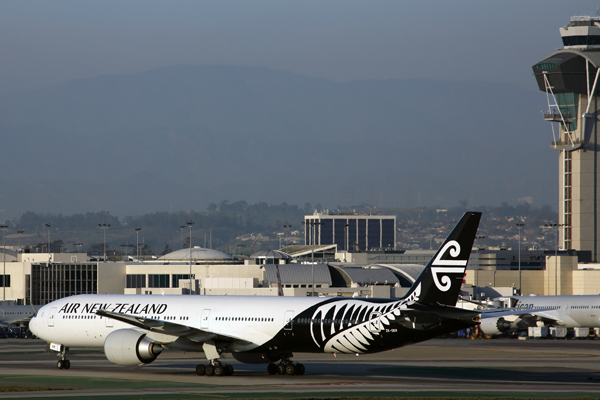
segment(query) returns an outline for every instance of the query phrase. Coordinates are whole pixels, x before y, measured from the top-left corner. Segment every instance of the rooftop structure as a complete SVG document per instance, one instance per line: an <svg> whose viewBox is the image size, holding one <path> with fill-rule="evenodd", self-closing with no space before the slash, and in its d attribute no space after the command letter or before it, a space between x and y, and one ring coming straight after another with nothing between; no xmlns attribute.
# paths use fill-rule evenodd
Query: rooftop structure
<svg viewBox="0 0 600 400"><path fill-rule="evenodd" d="M600 49L600 16L574 16L570 18L570 23L564 27L560 28L560 34L562 38L564 49L570 49L585 50Z"/></svg>
<svg viewBox="0 0 600 400"><path fill-rule="evenodd" d="M167 261L189 262L190 258L190 251L191 253L191 258L193 262L205 262L229 260L235 260L235 257L217 250L204 248L196 246L191 249L185 248L174 251L158 258L158 260L162 262Z"/></svg>

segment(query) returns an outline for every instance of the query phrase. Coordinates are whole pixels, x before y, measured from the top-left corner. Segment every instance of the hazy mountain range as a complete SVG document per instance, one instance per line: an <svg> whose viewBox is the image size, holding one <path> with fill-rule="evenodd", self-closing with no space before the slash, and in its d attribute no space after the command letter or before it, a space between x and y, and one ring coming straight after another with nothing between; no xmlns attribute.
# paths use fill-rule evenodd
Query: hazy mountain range
<svg viewBox="0 0 600 400"><path fill-rule="evenodd" d="M485 82L445 82L429 80L365 80L342 83L266 68L218 66L177 66L142 73L78 80L44 89L0 95L0 127L2 135L0 218L16 216L25 211L71 214L90 211L108 211L115 215L137 215L152 211L204 210L208 203L220 200L296 204L319 203L328 208L368 202L377 206L455 205L463 198L473 205L511 203L527 200L536 205L549 204L556 209L557 153L550 148L551 130L538 111L545 108L545 97L542 92L528 91L517 86Z"/></svg>

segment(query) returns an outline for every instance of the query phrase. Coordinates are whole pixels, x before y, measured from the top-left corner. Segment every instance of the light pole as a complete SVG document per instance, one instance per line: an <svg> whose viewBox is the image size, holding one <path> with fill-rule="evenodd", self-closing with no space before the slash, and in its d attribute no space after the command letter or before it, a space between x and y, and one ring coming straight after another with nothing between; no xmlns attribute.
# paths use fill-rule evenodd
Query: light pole
<svg viewBox="0 0 600 400"><path fill-rule="evenodd" d="M287 240L287 235L288 229L292 227L292 225L287 223L285 225L284 223L285 237L285 242L286 252L288 251L287 248L288 245Z"/></svg>
<svg viewBox="0 0 600 400"><path fill-rule="evenodd" d="M517 223L516 225L519 233L518 250L518 260L519 280L519 296L523 295L522 294L521 279L521 231L522 227L526 224L522 223Z"/></svg>
<svg viewBox="0 0 600 400"><path fill-rule="evenodd" d="M2 224L1 226L0 224L0 229L2 229L4 238L3 241L3 283L2 281L3 287L3 300L6 300L5 291L7 279L6 278L6 272L5 268L6 262L5 263L6 255L6 232L8 229L8 225L4 224Z"/></svg>
<svg viewBox="0 0 600 400"><path fill-rule="evenodd" d="M326 224L322 222L311 221L309 222L303 222L304 226L308 225L313 228L312 229L312 235L311 240L312 244L311 259L311 270L312 284L311 297L314 297L314 262L315 238L315 234L316 226L321 226Z"/></svg>
<svg viewBox="0 0 600 400"><path fill-rule="evenodd" d="M348 236L348 230L349 224L347 223L344 224L345 239L344 241L346 253L350 252L349 251Z"/></svg>
<svg viewBox="0 0 600 400"><path fill-rule="evenodd" d="M18 235L18 247L20 251L21 248L21 234L25 233L24 232L24 230L19 230L17 231Z"/></svg>
<svg viewBox="0 0 600 400"><path fill-rule="evenodd" d="M102 224L98 224L99 228L103 230L104 234L104 247L103 262L106 262L106 231L110 226L111 225L104 222Z"/></svg>
<svg viewBox="0 0 600 400"><path fill-rule="evenodd" d="M556 240L555 251L555 297L557 294L557 261L558 241L559 241L558 236L558 228L562 226L564 226L564 224L553 223L549 223L544 225L545 227L550 228L555 228L555 236Z"/></svg>
<svg viewBox="0 0 600 400"><path fill-rule="evenodd" d="M477 244L477 267L475 275L476 275L475 278L476 278L475 287L478 287L478 272L480 268L480 256L479 247ZM483 239L487 237L484 235L476 235L475 237L476 241L478 239Z"/></svg>
<svg viewBox="0 0 600 400"><path fill-rule="evenodd" d="M79 248L78 252L81 253L81 249L83 245L82 243L78 242L76 243L75 243L72 245L79 247Z"/></svg>
<svg viewBox="0 0 600 400"><path fill-rule="evenodd" d="M180 248L183 249L183 232L186 226L187 225L181 224L180 226L180 230L181 234L180 237L181 241L181 245Z"/></svg>
<svg viewBox="0 0 600 400"><path fill-rule="evenodd" d="M51 253L50 244L50 233L51 225L50 223L51 222L47 223L44 225L48 228L47 237L48 253Z"/></svg>
<svg viewBox="0 0 600 400"><path fill-rule="evenodd" d="M189 257L189 267L190 287L190 296L192 293L192 243L192 228L194 224L195 223L191 220L192 221L187 222L187 224L190 230L190 239L189 248L190 252Z"/></svg>
<svg viewBox="0 0 600 400"><path fill-rule="evenodd" d="M135 226L137 227L135 228L136 234L136 256L138 263L139 261L139 231L143 228Z"/></svg>

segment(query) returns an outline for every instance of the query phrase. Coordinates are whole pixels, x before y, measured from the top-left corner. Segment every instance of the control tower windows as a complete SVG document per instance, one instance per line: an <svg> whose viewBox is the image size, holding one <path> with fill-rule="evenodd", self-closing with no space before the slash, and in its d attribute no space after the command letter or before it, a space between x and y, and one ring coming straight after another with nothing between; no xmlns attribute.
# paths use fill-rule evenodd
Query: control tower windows
<svg viewBox="0 0 600 400"><path fill-rule="evenodd" d="M571 46L587 46L600 45L600 36L591 35L587 36L584 35L580 36L563 36L562 38L564 47Z"/></svg>
<svg viewBox="0 0 600 400"><path fill-rule="evenodd" d="M566 117L572 118L572 122L570 127L568 127L568 131L573 131L577 129L577 121L578 109L579 95L574 93L557 93L556 96L556 100L562 114ZM563 130L567 130L564 126Z"/></svg>

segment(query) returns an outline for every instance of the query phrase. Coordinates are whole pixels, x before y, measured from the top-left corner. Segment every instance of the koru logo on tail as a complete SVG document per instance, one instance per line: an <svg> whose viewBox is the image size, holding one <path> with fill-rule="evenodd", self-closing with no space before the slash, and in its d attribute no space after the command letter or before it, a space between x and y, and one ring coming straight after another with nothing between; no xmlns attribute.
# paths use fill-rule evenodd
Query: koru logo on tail
<svg viewBox="0 0 600 400"><path fill-rule="evenodd" d="M451 288L451 279L447 274L455 273L458 274L464 274L468 260L446 259L441 258L448 252L451 258L456 258L460 255L461 249L459 243L453 240L446 243L433 262L431 270L433 275L434 282L436 286L440 291L445 292ZM438 274L441 274L441 279L438 279Z"/></svg>

